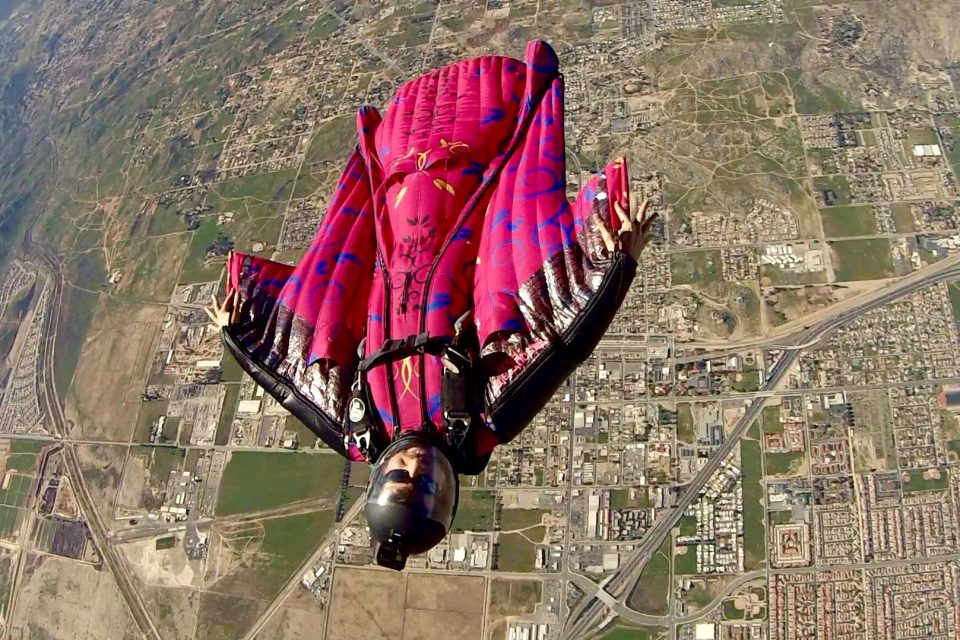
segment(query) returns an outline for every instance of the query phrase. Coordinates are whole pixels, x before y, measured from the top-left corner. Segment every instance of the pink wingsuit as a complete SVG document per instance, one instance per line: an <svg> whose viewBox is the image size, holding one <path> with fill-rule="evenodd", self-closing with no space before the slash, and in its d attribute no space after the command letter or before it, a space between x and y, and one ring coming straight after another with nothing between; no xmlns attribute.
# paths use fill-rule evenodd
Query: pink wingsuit
<svg viewBox="0 0 960 640"><path fill-rule="evenodd" d="M477 57L429 72L401 86L383 116L373 107L362 107L357 118L359 143L347 162L327 212L307 253L296 266L234 252L228 261L229 287L239 291L240 320L223 331L224 342L249 374L333 448L353 460L372 459L354 424L366 402L374 408L364 427L385 442L412 431L450 429L451 402L469 413L455 439L463 454L459 472L480 473L495 445L511 440L527 425L579 363L589 356L617 311L636 272L636 262L622 251L608 251L590 214L596 212L615 230L619 225L611 203L628 199L628 175L624 161L614 161L589 179L572 204L567 201L562 82L556 54L545 42L528 43L525 62L502 56ZM464 393L444 392L444 371L469 371ZM468 366L449 366L451 344L470 361Z"/></svg>

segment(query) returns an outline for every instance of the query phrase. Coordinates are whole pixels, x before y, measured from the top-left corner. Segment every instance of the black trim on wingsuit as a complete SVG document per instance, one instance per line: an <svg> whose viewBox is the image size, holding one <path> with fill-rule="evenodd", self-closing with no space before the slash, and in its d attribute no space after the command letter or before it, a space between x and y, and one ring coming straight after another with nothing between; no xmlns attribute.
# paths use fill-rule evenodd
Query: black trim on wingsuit
<svg viewBox="0 0 960 640"><path fill-rule="evenodd" d="M347 455L339 425L309 399L268 370L262 367L253 357L245 347L237 342L229 331L229 327L224 327L220 333L224 344L242 367L256 383L274 398L288 411L302 422L327 445L342 456L347 457Z"/></svg>
<svg viewBox="0 0 960 640"><path fill-rule="evenodd" d="M553 394L584 360L588 358L602 338L604 331L597 331L595 327L607 328L620 307L636 274L637 262L625 253L617 252L598 289L572 324L561 336L559 341L546 349L512 382L510 387L488 409L488 415L495 428L498 439L503 443L513 440L545 406ZM549 394L535 392L549 388ZM583 326L587 320L593 326Z"/></svg>

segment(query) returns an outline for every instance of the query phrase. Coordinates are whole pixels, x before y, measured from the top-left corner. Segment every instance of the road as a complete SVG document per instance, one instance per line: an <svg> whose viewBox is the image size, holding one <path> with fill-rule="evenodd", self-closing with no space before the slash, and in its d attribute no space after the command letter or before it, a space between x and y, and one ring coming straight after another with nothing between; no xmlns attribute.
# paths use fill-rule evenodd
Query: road
<svg viewBox="0 0 960 640"><path fill-rule="evenodd" d="M75 445L69 441L69 434L61 400L56 388L54 363L56 342L63 288L65 280L60 260L46 248L32 240L32 223L24 235L24 249L27 255L37 258L45 265L54 286L45 323L39 377L40 387L38 391L41 407L52 425L54 434L64 442L63 455L67 473L81 511L87 520L94 544L101 557L111 571L141 633L146 637L160 640L160 636L146 608L124 559L115 548L108 544L107 531L85 481Z"/></svg>
<svg viewBox="0 0 960 640"><path fill-rule="evenodd" d="M211 518L200 518L188 522L200 529L206 529L215 526L234 525L267 520L301 514L334 509L337 501L324 498L317 498L294 502L281 506L263 510ZM182 530L188 523L184 521L175 523L151 522L106 534L110 544L125 544L141 540L152 539L162 535Z"/></svg>
<svg viewBox="0 0 960 640"><path fill-rule="evenodd" d="M724 443L717 448L705 466L686 488L675 506L658 520L646 533L636 549L617 570L600 585L591 587L586 596L567 618L563 637L572 640L579 640L592 636L610 616L609 597L616 598L615 610L629 619L634 617L626 606L626 601L633 590L645 565L667 537L687 508L696 498L757 417L767 401L767 397L755 397ZM787 350L769 372L760 394L770 395L805 348L819 343L841 326L866 313L937 282L960 276L960 256L955 256L908 276L894 284L861 297L855 306L842 305L835 314L788 337L775 339ZM700 357L713 357L708 354Z"/></svg>
<svg viewBox="0 0 960 640"><path fill-rule="evenodd" d="M342 524L351 522L359 513L365 503L361 500L357 500L344 516L341 523L336 523L319 543L315 551L296 571L281 591L257 620L242 637L242 640L254 640L292 592L299 587L301 576L312 566L318 562L323 551L327 545L335 540L339 534Z"/></svg>
<svg viewBox="0 0 960 640"><path fill-rule="evenodd" d="M960 255L955 255L890 282L886 286L856 295L836 303L820 311L777 327L773 332L765 336L735 341L710 341L685 343L678 346L684 349L703 349L709 353L678 359L680 363L738 353L750 348L787 349L813 346L817 340L815 328L852 311L856 315L863 312L858 310L866 307L875 308L877 300L881 305L903 295L903 288L912 288L907 293L912 292L936 282L957 276L956 268L960 265ZM601 339L600 347L637 344L618 337Z"/></svg>

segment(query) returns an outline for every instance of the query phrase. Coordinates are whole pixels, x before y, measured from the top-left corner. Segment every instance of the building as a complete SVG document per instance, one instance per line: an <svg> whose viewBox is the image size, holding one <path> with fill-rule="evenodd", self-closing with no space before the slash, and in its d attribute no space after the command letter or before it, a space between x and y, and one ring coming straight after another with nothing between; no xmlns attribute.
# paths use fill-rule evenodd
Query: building
<svg viewBox="0 0 960 640"><path fill-rule="evenodd" d="M715 640L716 636L716 624L712 623L698 623L695 627L695 640Z"/></svg>

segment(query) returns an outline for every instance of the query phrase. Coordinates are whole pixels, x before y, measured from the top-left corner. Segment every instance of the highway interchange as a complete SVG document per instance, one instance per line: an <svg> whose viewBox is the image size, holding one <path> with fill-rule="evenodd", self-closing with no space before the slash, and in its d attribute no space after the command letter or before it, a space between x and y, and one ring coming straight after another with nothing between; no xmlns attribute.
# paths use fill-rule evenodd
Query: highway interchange
<svg viewBox="0 0 960 640"><path fill-rule="evenodd" d="M626 603L637 583L643 568L670 533L689 505L695 501L706 484L760 413L767 400L805 348L820 342L838 328L857 317L930 285L960 276L960 256L953 256L874 292L859 296L834 311L833 315L791 336L778 339L778 348L785 349L784 353L767 375L766 381L722 445L716 449L704 467L684 490L675 506L658 520L646 533L635 550L612 575L598 586L588 581L580 587L587 587L586 595L567 617L563 637L568 640L577 640L589 637L614 617L607 603L614 599L616 612L629 620L641 621L650 618L631 610ZM715 357L711 352L700 355L698 359Z"/></svg>

